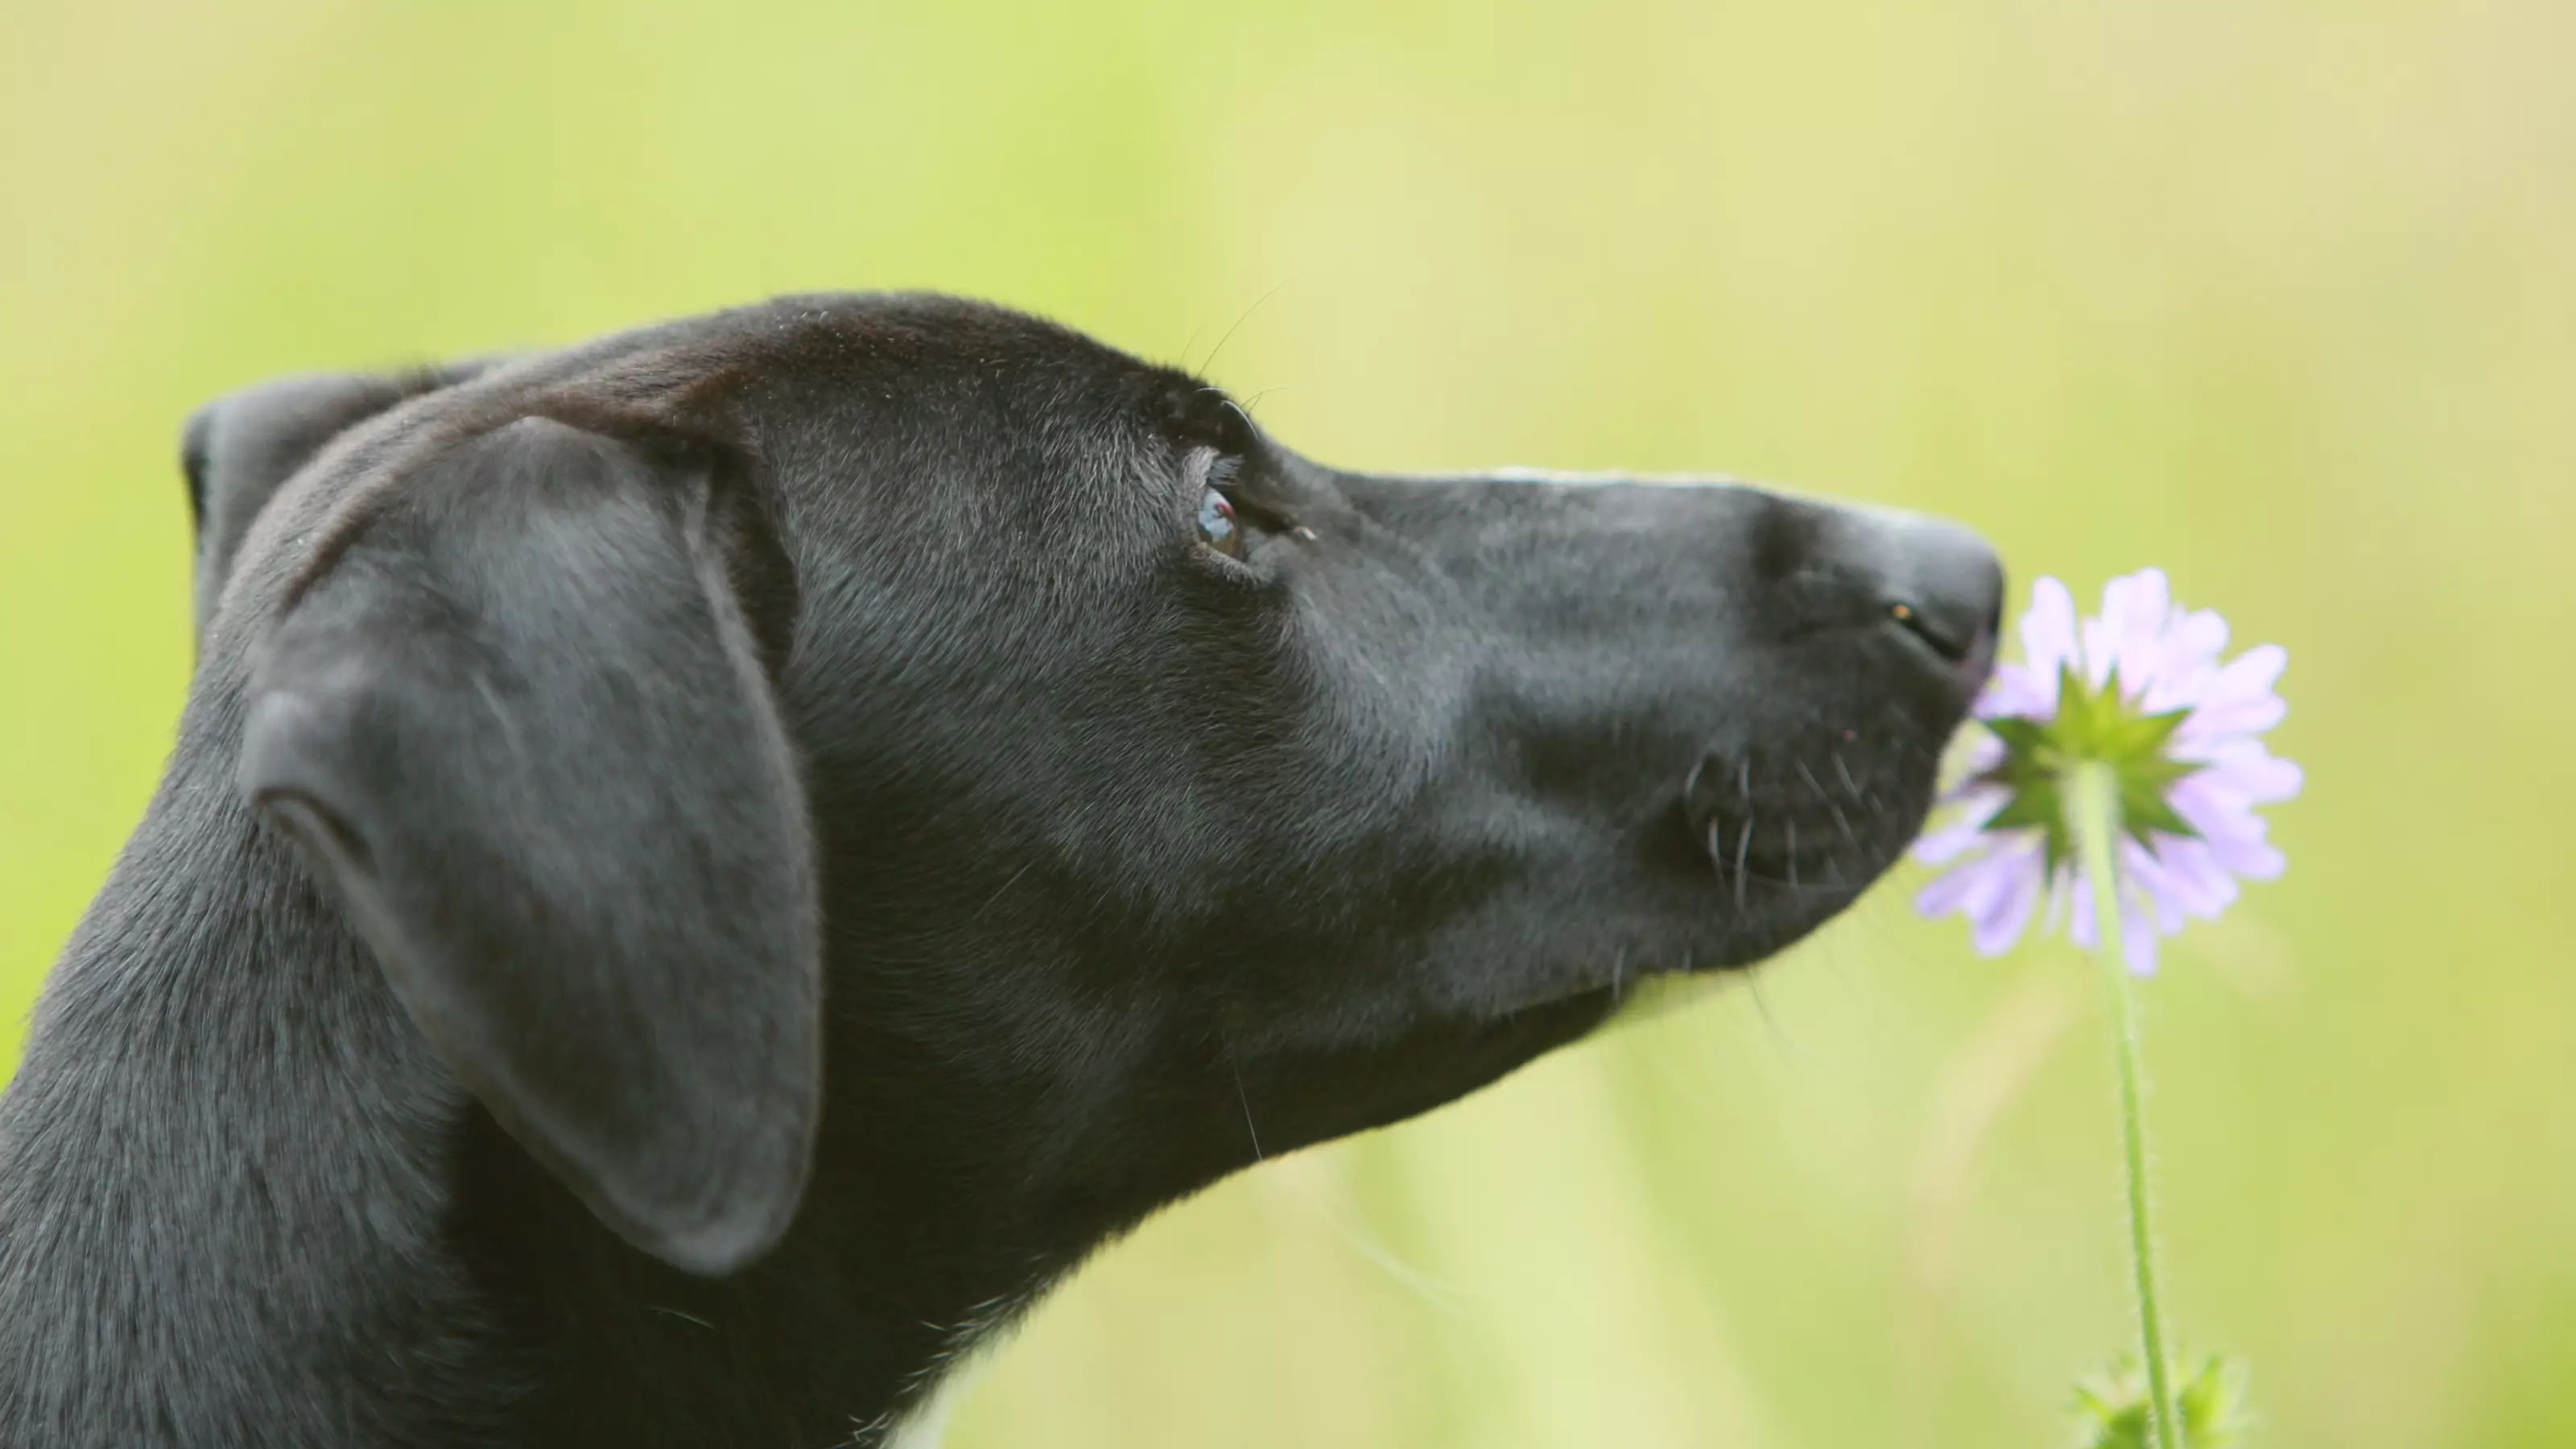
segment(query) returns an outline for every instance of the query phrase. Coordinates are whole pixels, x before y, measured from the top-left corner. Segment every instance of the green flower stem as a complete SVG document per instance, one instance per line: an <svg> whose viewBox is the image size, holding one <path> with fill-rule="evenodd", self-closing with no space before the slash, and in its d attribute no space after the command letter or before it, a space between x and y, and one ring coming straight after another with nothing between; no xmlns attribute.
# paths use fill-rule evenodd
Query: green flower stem
<svg viewBox="0 0 2576 1449"><path fill-rule="evenodd" d="M2121 833L2120 782L2112 764L2089 760L2073 763L2064 782L2067 822L2090 882L2093 911L2112 1008L2117 1076L2122 1116L2130 1234L2153 1437L2157 1449L2182 1449L2164 1342L2155 1265L2143 1099L2144 1087L2139 1028L2121 932L2115 881L2115 843Z"/></svg>

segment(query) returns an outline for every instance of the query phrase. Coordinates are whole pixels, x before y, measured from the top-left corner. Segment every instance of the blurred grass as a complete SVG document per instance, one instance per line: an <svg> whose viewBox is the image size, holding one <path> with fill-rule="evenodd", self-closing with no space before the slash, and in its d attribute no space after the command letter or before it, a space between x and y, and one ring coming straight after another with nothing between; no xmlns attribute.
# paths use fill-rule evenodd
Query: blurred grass
<svg viewBox="0 0 2576 1449"><path fill-rule="evenodd" d="M2282 749L2310 766L2309 796L2279 816L2292 874L2178 948L2150 1003L2171 1263L2185 1336L2250 1356L2268 1443L2346 1448L2576 1444L2576 900L2563 833L2576 790L2565 622L2576 610L2576 12L2547 0L2346 4L1399 4L789 5L699 15L671 5L20 0L0 14L0 997L0 1051L156 778L189 660L177 421L206 395L267 374L541 344L795 287L928 285L1038 308L1145 354L1212 364L1292 444L1351 465L1715 468L1960 515L2080 590L2144 562L2294 656ZM1908 920L1897 886L1758 980L1556 1058L1428 1121L1268 1166L1157 1220L1053 1299L964 1402L955 1445L2047 1445L2071 1380L2125 1342L2109 1095L2097 1011L2071 965L1976 962L1953 928Z"/></svg>

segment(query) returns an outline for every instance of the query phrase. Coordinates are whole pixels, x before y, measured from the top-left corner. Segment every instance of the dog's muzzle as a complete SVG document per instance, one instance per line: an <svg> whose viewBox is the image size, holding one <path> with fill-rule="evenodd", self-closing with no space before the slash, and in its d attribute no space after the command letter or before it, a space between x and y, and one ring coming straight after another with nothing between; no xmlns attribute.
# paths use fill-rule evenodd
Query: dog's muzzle
<svg viewBox="0 0 2576 1449"><path fill-rule="evenodd" d="M1895 862L1928 810L1945 735L1976 698L1991 672L1999 639L2004 580L1997 556L1978 535L1953 523L1892 510L1836 508L1817 529L1789 583L1804 625L1822 640L1878 633L1895 635L1901 648L1873 650L1871 667L1896 671L1868 691L1911 706L1854 707L1846 719L1823 713L1753 744L1711 749L1693 769L1683 790L1683 820L1740 905L1756 890L1784 891L1822 906L1847 898Z"/></svg>

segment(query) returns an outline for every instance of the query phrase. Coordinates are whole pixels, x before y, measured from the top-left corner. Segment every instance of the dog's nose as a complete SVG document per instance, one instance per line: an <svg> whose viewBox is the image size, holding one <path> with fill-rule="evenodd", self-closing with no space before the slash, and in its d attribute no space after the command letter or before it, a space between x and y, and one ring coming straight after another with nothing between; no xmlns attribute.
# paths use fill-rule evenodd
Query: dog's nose
<svg viewBox="0 0 2576 1449"><path fill-rule="evenodd" d="M1974 531L1945 520L1887 509L1838 509L1819 542L1830 570L1867 594L1866 603L1954 664L1982 672L1991 661L2000 625L2004 586L2003 570L1993 549Z"/></svg>

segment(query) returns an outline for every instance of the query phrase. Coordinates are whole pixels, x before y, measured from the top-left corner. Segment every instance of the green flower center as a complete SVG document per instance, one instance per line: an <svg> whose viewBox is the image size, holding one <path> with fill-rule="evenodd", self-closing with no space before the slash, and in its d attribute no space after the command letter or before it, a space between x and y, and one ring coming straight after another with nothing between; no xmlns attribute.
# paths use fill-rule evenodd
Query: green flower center
<svg viewBox="0 0 2576 1449"><path fill-rule="evenodd" d="M2166 794L2172 784L2202 767L2173 759L2164 750L2171 737L2190 712L2187 708L2152 714L2139 712L2123 697L2116 667L2096 691L2069 666L2060 666L2057 715L2048 721L2007 716L1982 722L2005 745L2005 758L1977 779L2004 787L2011 796L1987 828L2036 827L2045 833L2045 866L2051 872L2076 853L2067 821L2065 790L2075 767L2093 761L2109 766L2117 779L2120 817L2125 832L2146 845L2150 829L2185 838L2197 834L2172 808Z"/></svg>

